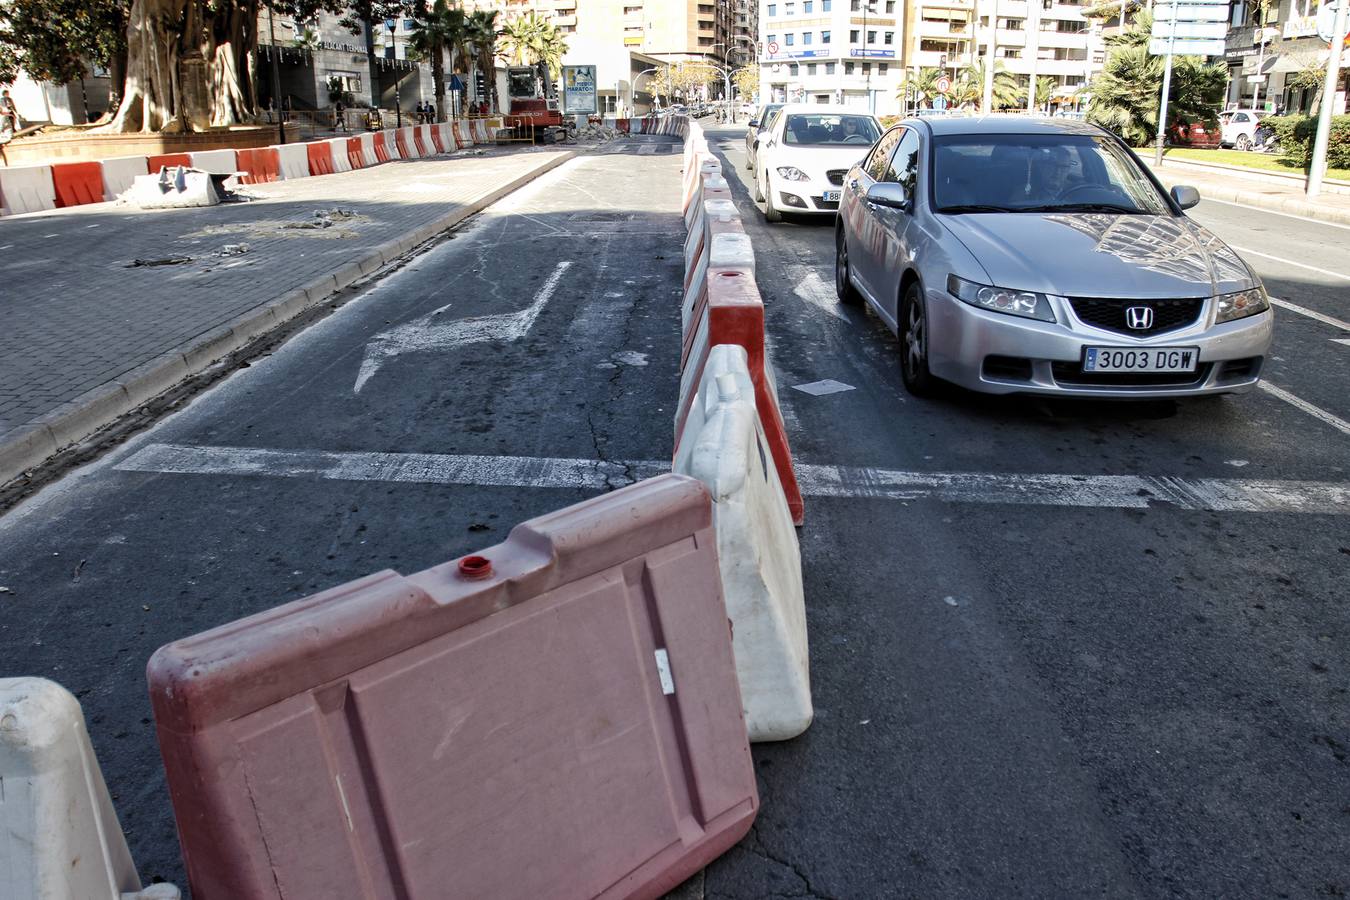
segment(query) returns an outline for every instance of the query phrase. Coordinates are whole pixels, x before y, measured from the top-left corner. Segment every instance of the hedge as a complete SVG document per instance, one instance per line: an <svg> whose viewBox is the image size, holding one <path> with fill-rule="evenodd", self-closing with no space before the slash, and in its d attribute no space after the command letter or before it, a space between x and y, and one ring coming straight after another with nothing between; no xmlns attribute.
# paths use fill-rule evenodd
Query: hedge
<svg viewBox="0 0 1350 900"><path fill-rule="evenodd" d="M1261 123L1274 128L1284 156L1302 166L1310 165L1317 126L1317 118L1308 116L1263 117ZM1327 155L1328 166L1336 168L1350 168L1350 115L1333 116Z"/></svg>

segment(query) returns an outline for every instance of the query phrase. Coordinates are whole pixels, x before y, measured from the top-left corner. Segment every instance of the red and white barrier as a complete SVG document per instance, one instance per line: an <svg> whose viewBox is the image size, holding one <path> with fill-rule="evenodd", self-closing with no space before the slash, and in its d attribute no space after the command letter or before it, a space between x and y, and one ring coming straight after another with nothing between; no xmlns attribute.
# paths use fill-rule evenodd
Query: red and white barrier
<svg viewBox="0 0 1350 900"><path fill-rule="evenodd" d="M366 133L359 136L362 158L365 166L369 167L377 165L380 161L375 151L376 136L370 133Z"/></svg>
<svg viewBox="0 0 1350 900"><path fill-rule="evenodd" d="M246 174L240 178L240 182L246 184L272 183L281 179L280 157L275 148L265 147L264 148L244 149L235 151L237 168Z"/></svg>
<svg viewBox="0 0 1350 900"><path fill-rule="evenodd" d="M328 143L333 173L352 171L353 167L348 149L349 145L348 138L327 139L324 143Z"/></svg>
<svg viewBox="0 0 1350 900"><path fill-rule="evenodd" d="M755 408L755 393L744 348L733 344L712 347L677 446L672 471L699 479L712 493L720 572L727 612L732 624L733 646L748 734L751 742L787 740L801 734L812 722L806 621L799 546L781 483L765 449L768 441Z"/></svg>

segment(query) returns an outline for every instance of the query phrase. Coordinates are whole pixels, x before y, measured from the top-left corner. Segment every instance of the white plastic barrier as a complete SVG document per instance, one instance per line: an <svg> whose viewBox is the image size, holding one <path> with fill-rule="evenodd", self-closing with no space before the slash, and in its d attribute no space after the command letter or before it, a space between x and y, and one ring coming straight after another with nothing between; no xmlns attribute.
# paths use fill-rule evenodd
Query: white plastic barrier
<svg viewBox="0 0 1350 900"><path fill-rule="evenodd" d="M432 136L433 125L424 124L417 127L417 132L422 145L426 152L425 156L434 156L437 152Z"/></svg>
<svg viewBox="0 0 1350 900"><path fill-rule="evenodd" d="M0 896L8 900L152 900L172 900L181 896L175 886L162 884L143 890L92 748L78 701L59 684L40 678L0 678L0 801Z"/></svg>
<svg viewBox="0 0 1350 900"><path fill-rule="evenodd" d="M455 137L452 123L446 122L435 126L439 129L439 133L446 153L454 152L458 146Z"/></svg>
<svg viewBox="0 0 1350 900"><path fill-rule="evenodd" d="M706 298L708 274L710 270L737 270L754 280L755 276L755 262L752 244L748 235L742 230L716 232L710 226L707 230L709 248L700 254L694 263L693 274L686 289L682 305L682 334L686 341L697 324L696 318L700 313L700 305ZM707 217L719 219L724 222L740 221L734 218L734 203L726 200L706 201L710 211Z"/></svg>
<svg viewBox="0 0 1350 900"><path fill-rule="evenodd" d="M51 209L55 208L55 190L50 166L23 166L19 167L0 167L0 215L10 215Z"/></svg>
<svg viewBox="0 0 1350 900"><path fill-rule="evenodd" d="M462 148L470 147L474 144L474 140L468 120L455 120L454 127L458 145Z"/></svg>
<svg viewBox="0 0 1350 900"><path fill-rule="evenodd" d="M714 496L714 522L723 590L733 635L733 646L750 741L786 740L801 734L812 722L807 634L800 554L792 519L757 413L745 349L737 345L724 344L712 348L674 460L673 472L698 478Z"/></svg>
<svg viewBox="0 0 1350 900"><path fill-rule="evenodd" d="M379 163L378 157L375 151L374 144L375 137L372 133L364 133L360 135L362 157L367 167L374 166Z"/></svg>
<svg viewBox="0 0 1350 900"><path fill-rule="evenodd" d="M391 160L404 158L397 141L397 133L398 129L384 129L385 141L386 147Z"/></svg>
<svg viewBox="0 0 1350 900"><path fill-rule="evenodd" d="M231 174L237 171L237 158L234 150L230 149L198 151L189 154L191 162L193 168L208 172L220 174Z"/></svg>
<svg viewBox="0 0 1350 900"><path fill-rule="evenodd" d="M131 188L126 195L128 202L143 209L187 208L205 207L219 204L221 197L217 191L211 174L181 167L162 168L158 173L135 177Z"/></svg>
<svg viewBox="0 0 1350 900"><path fill-rule="evenodd" d="M148 164L145 156L129 156L124 157L105 159L101 161L102 166L105 200L112 200L130 189L136 177L148 174Z"/></svg>
<svg viewBox="0 0 1350 900"><path fill-rule="evenodd" d="M352 167L347 150L347 144L348 138L343 138L329 139L333 161L334 172L343 172L352 171Z"/></svg>
<svg viewBox="0 0 1350 900"><path fill-rule="evenodd" d="M275 145L271 148L278 152L280 175L280 179L287 180L308 177L310 173L307 149L304 144L287 144L285 145Z"/></svg>

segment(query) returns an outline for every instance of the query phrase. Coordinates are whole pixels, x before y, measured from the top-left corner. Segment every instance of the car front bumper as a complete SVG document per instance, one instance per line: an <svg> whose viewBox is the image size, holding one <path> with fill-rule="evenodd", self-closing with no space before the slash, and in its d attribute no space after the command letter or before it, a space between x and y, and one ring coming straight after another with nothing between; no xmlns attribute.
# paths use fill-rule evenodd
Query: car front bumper
<svg viewBox="0 0 1350 900"><path fill-rule="evenodd" d="M1102 398L1153 398L1197 396L1243 392L1256 386L1273 336L1273 313L1269 311L1221 325L1211 325L1214 301L1209 300L1196 324L1139 340L1082 324L1067 309L1066 301L1052 300L1058 322L1050 323L982 310L961 301L940 289L925 291L929 324L929 367L933 375L974 391L997 394L1019 393ZM1089 346L1126 348L1165 347L1197 347L1198 363L1196 372L1156 375L1082 373L1083 349Z"/></svg>
<svg viewBox="0 0 1350 900"><path fill-rule="evenodd" d="M825 199L829 193L842 197L843 186L831 184L827 178L814 178L804 181L790 181L770 171L768 176L769 186L773 192L774 205L781 212L808 214L835 215L839 206L838 199L832 201Z"/></svg>

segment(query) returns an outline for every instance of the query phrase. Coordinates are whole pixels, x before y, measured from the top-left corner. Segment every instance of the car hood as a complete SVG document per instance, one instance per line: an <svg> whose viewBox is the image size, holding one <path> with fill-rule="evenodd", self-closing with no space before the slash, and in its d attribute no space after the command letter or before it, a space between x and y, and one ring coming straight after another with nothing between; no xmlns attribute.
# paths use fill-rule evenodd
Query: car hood
<svg viewBox="0 0 1350 900"><path fill-rule="evenodd" d="M845 145L816 147L778 144L766 158L766 163L776 166L795 166L814 178L822 178L827 170L842 169L846 171L861 161L867 154L870 149L869 145Z"/></svg>
<svg viewBox="0 0 1350 900"><path fill-rule="evenodd" d="M971 251L994 285L1066 296L1137 298L1198 297L1246 289L1257 281L1240 258L1211 232L1183 217L1089 213L982 213L940 216L942 223Z"/></svg>

